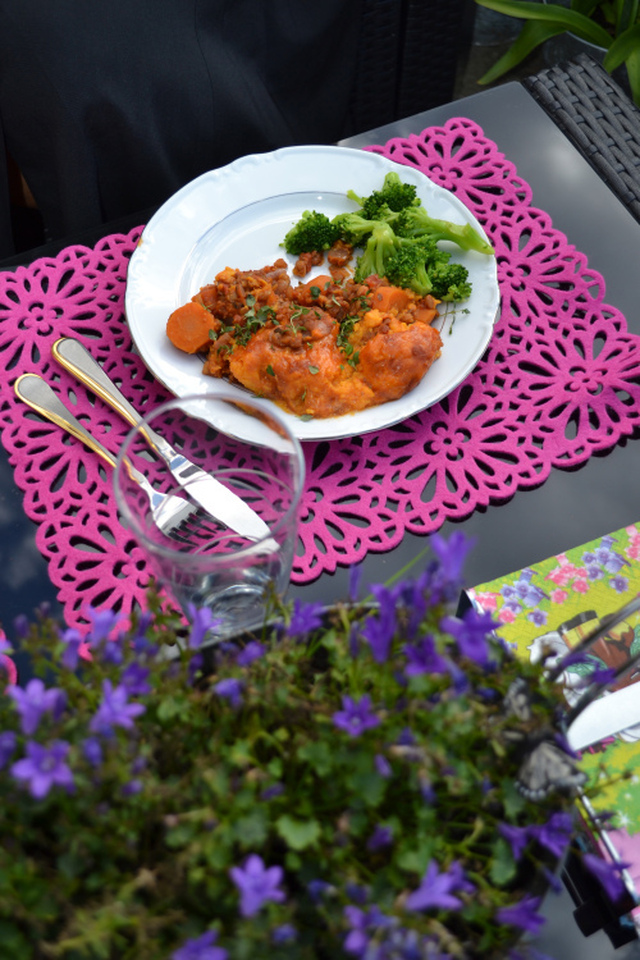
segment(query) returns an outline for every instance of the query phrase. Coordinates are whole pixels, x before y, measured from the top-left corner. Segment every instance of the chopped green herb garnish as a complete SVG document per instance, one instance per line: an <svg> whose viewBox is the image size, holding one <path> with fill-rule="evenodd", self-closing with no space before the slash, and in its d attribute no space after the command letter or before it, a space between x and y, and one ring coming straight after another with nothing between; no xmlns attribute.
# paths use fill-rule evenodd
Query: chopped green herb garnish
<svg viewBox="0 0 640 960"><path fill-rule="evenodd" d="M266 368L266 373L271 376L275 376L274 370L273 369L271 365L269 363Z"/></svg>
<svg viewBox="0 0 640 960"><path fill-rule="evenodd" d="M319 369L318 367L313 365L309 365L308 369L311 374L315 375L319 373Z"/></svg>

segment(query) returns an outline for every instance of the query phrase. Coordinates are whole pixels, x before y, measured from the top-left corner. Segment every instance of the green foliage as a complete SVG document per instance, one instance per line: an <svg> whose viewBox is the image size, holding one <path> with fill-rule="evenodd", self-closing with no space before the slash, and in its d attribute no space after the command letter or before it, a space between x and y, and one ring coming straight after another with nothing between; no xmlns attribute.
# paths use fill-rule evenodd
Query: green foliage
<svg viewBox="0 0 640 960"><path fill-rule="evenodd" d="M600 47L606 51L603 66L610 73L625 63L634 102L640 106L640 0L571 0L569 5L529 2L525 0L474 0L478 5L524 21L521 32L510 48L489 70L480 80L480 84L489 84L515 68L535 49L553 36L570 33L582 40Z"/></svg>
<svg viewBox="0 0 640 960"><path fill-rule="evenodd" d="M53 621L38 623L16 645L50 690L65 690L66 702L43 709L34 730L24 732L23 716L11 696L0 696L0 733L16 735L14 750L0 745L0 937L6 958L48 957L69 960L158 960L172 957L186 941L215 930L215 944L232 960L266 955L297 960L347 956L343 946L349 928L344 909L355 904L351 890L359 889L389 917L393 930L414 932L419 942L458 955L481 942L483 958L499 958L513 931L495 922L496 911L521 899L539 860L535 850L527 850L524 875L499 837L499 825L545 824L552 812L569 809L574 799L562 792L533 803L515 790L521 752L513 746L517 721L503 709L502 698L516 677L524 676L538 692L533 733L542 731L556 715L562 692L546 683L538 667L516 661L504 646L485 636L488 661L467 656L456 636L440 627L461 584L445 580L435 559L419 581L404 581L380 594L380 610L357 604L340 605L299 625L303 611L286 606L276 612L281 622L233 645L195 649L195 626L189 635L179 614L162 608L154 591L149 592L150 618L103 642L88 634L91 657L65 666L73 636ZM472 880L474 893L460 889L461 911L407 909L403 904L435 861L442 873L459 865ZM40 797L15 774L30 741L45 744L69 743L67 761L73 785L55 784ZM258 856L266 868L280 869L283 898L266 899L252 916L242 915L239 890L229 874L250 856ZM95 725L105 703L105 682L117 691L137 677L116 719L128 705L142 708L129 724ZM433 637L435 662L450 665L434 672L408 670L411 647ZM370 705L362 728L345 728L344 713L367 697ZM296 931L292 942L269 945L289 924ZM385 656L371 640L387 631ZM322 881L324 893L312 893L314 881Z"/></svg>

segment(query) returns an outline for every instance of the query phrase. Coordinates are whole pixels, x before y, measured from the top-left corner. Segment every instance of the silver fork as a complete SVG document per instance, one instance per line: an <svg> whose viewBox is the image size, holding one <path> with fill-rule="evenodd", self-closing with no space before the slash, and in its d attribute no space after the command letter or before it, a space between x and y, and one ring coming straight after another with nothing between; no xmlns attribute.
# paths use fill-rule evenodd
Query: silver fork
<svg viewBox="0 0 640 960"><path fill-rule="evenodd" d="M83 443L113 468L116 464L116 457L88 432L63 403L47 382L37 374L27 373L20 376L14 384L14 389L18 397L38 413L65 430ZM125 465L131 479L138 483L149 499L154 521L160 530L166 535L180 539L178 529L181 524L197 512L197 507L186 500L174 495L160 493L153 488L148 479L126 460Z"/></svg>

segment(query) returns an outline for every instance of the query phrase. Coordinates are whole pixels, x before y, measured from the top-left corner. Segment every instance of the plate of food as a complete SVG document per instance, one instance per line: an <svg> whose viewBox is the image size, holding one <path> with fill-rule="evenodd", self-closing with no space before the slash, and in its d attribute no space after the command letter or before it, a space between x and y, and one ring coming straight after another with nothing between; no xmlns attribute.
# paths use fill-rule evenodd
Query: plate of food
<svg viewBox="0 0 640 960"><path fill-rule="evenodd" d="M126 317L135 346L147 368L176 396L217 391L236 393L240 401L248 389L268 407L275 404L301 441L350 437L393 425L441 400L465 379L479 361L491 337L500 303L495 257L482 226L460 200L415 169L360 149L314 145L283 148L269 153L249 155L199 177L171 196L146 225L129 265L125 299ZM430 249L436 251L432 273L408 276L407 251L423 226L416 210L436 224L449 224L454 234L436 233ZM342 231L338 244L325 243L318 255L299 252L291 238L311 217ZM393 179L413 194L411 214L394 212L384 204L374 213L366 209L366 198L379 197ZM190 335L193 318L206 329L205 344ZM459 287L453 283L447 262L465 278ZM376 220L375 230L361 227L363 217Z"/></svg>

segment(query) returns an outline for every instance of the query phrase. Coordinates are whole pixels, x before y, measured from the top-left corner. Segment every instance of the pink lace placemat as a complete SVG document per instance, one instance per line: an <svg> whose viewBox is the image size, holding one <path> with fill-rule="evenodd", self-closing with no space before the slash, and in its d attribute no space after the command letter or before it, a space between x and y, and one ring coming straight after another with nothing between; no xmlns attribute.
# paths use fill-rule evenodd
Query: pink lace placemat
<svg viewBox="0 0 640 960"><path fill-rule="evenodd" d="M371 150L422 170L435 182L453 191L482 222L496 249L503 308L492 341L473 373L441 403L392 428L348 440L304 444L308 474L293 582L301 583L399 544L406 530L420 535L436 531L446 519L462 519L477 509L512 496L519 489L543 484L553 467L572 467L607 449L632 432L640 414L640 338L628 332L624 316L604 302L605 282L552 224L549 216L531 205L531 191L514 167L474 122L461 118ZM168 398L134 353L123 313L127 263L141 233L107 236L93 249L71 246L55 257L0 275L0 384L2 441L10 457L28 516L37 523L36 542L46 559L69 625L83 627L85 604L113 606L126 614L143 597L149 574L143 556L117 521L107 468L57 427L43 422L14 397L13 382L26 370L42 374L106 446L115 452L129 428L52 361L51 346L61 334L80 337L141 413Z"/></svg>

